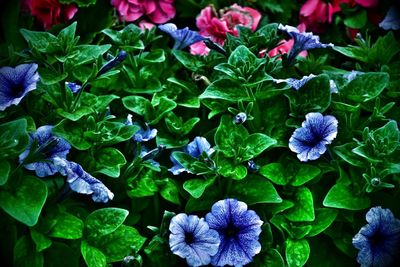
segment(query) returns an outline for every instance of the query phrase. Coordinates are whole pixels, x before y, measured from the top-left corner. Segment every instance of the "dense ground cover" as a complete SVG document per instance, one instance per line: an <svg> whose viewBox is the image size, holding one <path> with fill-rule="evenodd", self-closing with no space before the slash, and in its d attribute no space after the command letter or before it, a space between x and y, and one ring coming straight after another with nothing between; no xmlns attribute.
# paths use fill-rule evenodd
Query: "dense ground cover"
<svg viewBox="0 0 400 267"><path fill-rule="evenodd" d="M294 266L396 266L400 261L400 183L400 105L400 7L397 1L360 0L253 1L129 0L19 0L1 2L0 69L0 260L3 266Z"/></svg>

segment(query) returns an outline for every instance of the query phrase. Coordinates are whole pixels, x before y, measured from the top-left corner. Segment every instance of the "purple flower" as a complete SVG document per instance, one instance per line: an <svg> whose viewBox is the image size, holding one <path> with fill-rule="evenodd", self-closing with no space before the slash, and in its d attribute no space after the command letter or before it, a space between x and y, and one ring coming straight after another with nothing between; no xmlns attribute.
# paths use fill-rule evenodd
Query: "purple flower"
<svg viewBox="0 0 400 267"><path fill-rule="evenodd" d="M290 139L289 140L289 147L293 152L297 153L297 157L302 161L314 160L318 159L321 155L325 153L326 149L326 145L331 143L337 136L337 132L338 122L335 117L330 115L324 116L320 113L308 113L306 116L306 120L302 123L302 127L295 130Z"/></svg>
<svg viewBox="0 0 400 267"><path fill-rule="evenodd" d="M211 146L209 142L203 137L195 137L195 139L187 145L184 149L185 152L189 155L195 158L199 159L201 155L202 155L204 151L206 155L209 156L215 151ZM178 175L183 172L185 171L189 173L192 173L183 166L171 155L170 160L174 163L173 167L169 169L174 175Z"/></svg>
<svg viewBox="0 0 400 267"><path fill-rule="evenodd" d="M81 90L82 86L78 84L71 82L65 82L65 85L70 89L72 93L76 93L80 91L78 90Z"/></svg>
<svg viewBox="0 0 400 267"><path fill-rule="evenodd" d="M12 105L18 105L22 99L31 91L36 89L36 85L39 79L39 75L37 71L38 65L34 63L30 64L23 64L19 65L14 68L10 67L0 67L0 111L4 111L8 107Z"/></svg>
<svg viewBox="0 0 400 267"><path fill-rule="evenodd" d="M361 75L365 73L363 72L353 70L345 74L343 74L343 78L347 79L347 82L351 82L353 80L359 75Z"/></svg>
<svg viewBox="0 0 400 267"><path fill-rule="evenodd" d="M159 147L150 151L149 150L147 147L143 146L141 146L141 150L140 157L141 157L143 161L147 161L154 167L159 168L160 166L160 164L156 161L154 159L156 156L160 154L160 152L164 149Z"/></svg>
<svg viewBox="0 0 400 267"><path fill-rule="evenodd" d="M278 29L286 32L293 38L294 42L293 46L289 53L288 58L289 62L296 58L297 55L301 52L305 50L309 50L319 48L324 48L333 47L334 45L330 43L331 44L324 44L320 42L319 36L315 35L311 32L301 32L296 28L288 25L284 26L281 24L279 24Z"/></svg>
<svg viewBox="0 0 400 267"><path fill-rule="evenodd" d="M91 194L93 201L105 203L113 199L114 195L101 181L95 178L89 174L78 164L74 162L70 162L62 158L57 157L53 159L54 164L62 176L67 176L67 181L71 189L76 192L82 194Z"/></svg>
<svg viewBox="0 0 400 267"><path fill-rule="evenodd" d="M98 72L97 77L107 72L113 68L117 66L123 62L127 56L127 52L123 50L121 50L117 55L116 57L112 59L102 66Z"/></svg>
<svg viewBox="0 0 400 267"><path fill-rule="evenodd" d="M362 227L358 233L353 238L352 243L359 251L357 259L358 263L363 267L371 266L375 267L392 266L399 262L400 258L400 220L394 217L393 213L388 209L383 209L380 207L373 207L367 212L366 217L368 224Z"/></svg>
<svg viewBox="0 0 400 267"><path fill-rule="evenodd" d="M175 41L173 48L174 49L184 49L184 48L200 41L202 41L206 39L206 38L198 34L197 32L189 30L187 26L183 29L178 29L176 25L172 23L166 23L168 24L159 25L158 28L164 32L168 33Z"/></svg>
<svg viewBox="0 0 400 267"><path fill-rule="evenodd" d="M242 266L250 263L255 255L259 253L261 249L261 245L258 241L261 231L261 227L263 223L255 212L247 209L247 205L243 202L233 199L227 199L216 202L212 207L211 212L206 215L206 220L210 228L215 230L219 233L220 241L220 245L218 251L211 259L211 264L215 266L223 266L227 265L234 266Z"/></svg>
<svg viewBox="0 0 400 267"><path fill-rule="evenodd" d="M146 128L147 129L143 129L141 126L140 130L135 133L132 139L137 142L145 142L150 140L156 137L157 133L157 129L150 129L149 125L146 123L145 122ZM139 124L135 122L136 123L132 122L132 115L130 114L128 114L126 123L124 124L129 125L138 125L139 127Z"/></svg>
<svg viewBox="0 0 400 267"><path fill-rule="evenodd" d="M240 124L244 123L247 119L247 114L243 112L241 112L237 114L234 118L234 123L236 124Z"/></svg>
<svg viewBox="0 0 400 267"><path fill-rule="evenodd" d="M310 76L304 76L300 79L291 78L283 79L273 79L274 82L279 83L284 82L297 91L309 81L315 77L317 76L313 74L308 75Z"/></svg>
<svg viewBox="0 0 400 267"><path fill-rule="evenodd" d="M400 13L398 8L395 7L397 6L392 6L388 11L384 19L379 23L379 27L383 28L385 30L399 30L400 28Z"/></svg>
<svg viewBox="0 0 400 267"><path fill-rule="evenodd" d="M53 126L46 125L38 128L35 133L29 134L29 144L25 151L19 155L19 162L23 164L26 169L35 171L38 177L44 177L52 175L56 173L58 169L54 165L52 161L53 158L57 157L65 159L71 147L69 143L65 140L63 138L57 137L52 134L52 130Z"/></svg>
<svg viewBox="0 0 400 267"><path fill-rule="evenodd" d="M220 242L218 232L210 229L208 225L204 220L195 215L187 215L182 213L173 217L170 223L169 228L171 233L169 237L169 244L172 252L182 258L185 258L189 266L195 266L208 265L211 260L211 256L213 256L217 253Z"/></svg>

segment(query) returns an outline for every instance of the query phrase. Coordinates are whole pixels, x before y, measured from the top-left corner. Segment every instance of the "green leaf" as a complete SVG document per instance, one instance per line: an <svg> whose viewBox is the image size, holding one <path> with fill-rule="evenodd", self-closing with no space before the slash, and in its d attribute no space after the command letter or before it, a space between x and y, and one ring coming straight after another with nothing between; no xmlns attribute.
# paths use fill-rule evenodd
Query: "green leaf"
<svg viewBox="0 0 400 267"><path fill-rule="evenodd" d="M0 205L4 211L17 220L29 226L32 226L36 224L41 211L47 197L47 186L43 181L33 176L25 175L21 177L14 177L13 182L7 190L7 191L0 191Z"/></svg>
<svg viewBox="0 0 400 267"><path fill-rule="evenodd" d="M341 183L337 183L329 190L323 202L323 206L334 208L338 208L350 210L360 210L368 208L370 205L370 198L361 196L355 194L352 190L350 185Z"/></svg>
<svg viewBox="0 0 400 267"><path fill-rule="evenodd" d="M249 160L257 156L263 152L263 151L272 146L276 144L277 142L276 140L264 134L260 133L255 133L250 135L246 138L244 142L246 145L246 151L243 156L243 160Z"/></svg>
<svg viewBox="0 0 400 267"><path fill-rule="evenodd" d="M44 263L44 261L42 253L40 253L36 252L34 245L30 239L26 236L22 236L17 242L15 245L14 250L14 266L23 267L42 267Z"/></svg>
<svg viewBox="0 0 400 267"><path fill-rule="evenodd" d="M141 235L135 228L123 225L121 225L118 229L110 234L104 235L94 241L94 244L103 252L106 257L108 263L122 261L124 257L130 254L132 250L136 253L141 249L147 239Z"/></svg>
<svg viewBox="0 0 400 267"><path fill-rule="evenodd" d="M135 177L128 179L129 187L133 189L128 189L128 196L132 198L138 198L143 197L155 195L153 194L158 191L158 188L155 180L155 176L160 174L157 174L153 171L149 170L143 174L137 175Z"/></svg>
<svg viewBox="0 0 400 267"><path fill-rule="evenodd" d="M197 198L201 197L204 192L206 189L208 187L214 183L215 179L191 179L184 182L183 187L192 197Z"/></svg>
<svg viewBox="0 0 400 267"><path fill-rule="evenodd" d="M145 52L140 55L140 61L141 61L145 64L143 65L150 63L160 63L165 61L165 54L163 49L154 49L150 51L152 52Z"/></svg>
<svg viewBox="0 0 400 267"><path fill-rule="evenodd" d="M56 71L45 68L39 68L40 80L43 84L48 85L54 84L59 82L67 78L68 76L68 72L60 73Z"/></svg>
<svg viewBox="0 0 400 267"><path fill-rule="evenodd" d="M156 106L154 114L154 117L152 117L152 120L149 120L149 123L153 125L157 123L163 118L165 114L174 109L177 105L174 101L169 99L165 97L161 97L159 101L159 104Z"/></svg>
<svg viewBox="0 0 400 267"><path fill-rule="evenodd" d="M226 115L221 118L220 124L216 132L214 137L215 143L220 151L227 157L232 157L236 156L236 152L243 143L243 141L247 139L248 135L246 128L242 125L235 125L231 117Z"/></svg>
<svg viewBox="0 0 400 267"><path fill-rule="evenodd" d="M354 153L353 153L352 149L356 146L352 143L348 143L343 145L334 147L333 150L339 157L348 163L354 166L360 167L364 167L365 165L365 161L362 160L359 156Z"/></svg>
<svg viewBox="0 0 400 267"><path fill-rule="evenodd" d="M389 75L384 72L371 72L362 74L356 76L356 78L346 85L339 93L344 96L348 99L352 100L356 102L365 102L371 100L375 98L388 86L389 82Z"/></svg>
<svg viewBox="0 0 400 267"><path fill-rule="evenodd" d="M59 2L63 4L75 4L79 6L80 7L86 7L88 6L96 3L96 0L60 0Z"/></svg>
<svg viewBox="0 0 400 267"><path fill-rule="evenodd" d="M278 194L272 183L264 178L254 175L250 175L245 179L240 181L236 181L232 184L231 193L232 196L245 202L246 204L251 205L261 203L282 203L282 198Z"/></svg>
<svg viewBox="0 0 400 267"><path fill-rule="evenodd" d="M125 220L129 213L127 210L119 208L103 208L95 211L88 215L85 222L86 228L87 233L92 237L101 236L112 233L119 227L120 227Z"/></svg>
<svg viewBox="0 0 400 267"><path fill-rule="evenodd" d="M329 106L331 101L330 82L329 75L323 74L314 78L309 81L302 87L297 91L293 90L286 94L290 101L290 107L293 112L299 114L305 114L309 112L324 112Z"/></svg>
<svg viewBox="0 0 400 267"><path fill-rule="evenodd" d="M81 252L84 259L88 267L105 267L106 265L106 257L101 251L94 247L89 245L85 240L83 240L81 246Z"/></svg>
<svg viewBox="0 0 400 267"><path fill-rule="evenodd" d="M166 200L172 203L179 205L181 204L180 202L179 193L179 189L177 185L173 179L172 179L167 178L163 180L164 184L161 187L160 191L160 195Z"/></svg>
<svg viewBox="0 0 400 267"><path fill-rule="evenodd" d="M126 160L124 156L118 149L110 147L106 148L101 149L95 154L94 161L96 165L96 172L104 174L110 177L116 178L120 176L120 168L124 165L126 164Z"/></svg>
<svg viewBox="0 0 400 267"><path fill-rule="evenodd" d="M351 14L351 16L347 17L343 22L347 27L355 29L360 29L366 25L367 21L367 10L365 9L361 9L361 10L355 13L356 14Z"/></svg>
<svg viewBox="0 0 400 267"><path fill-rule="evenodd" d="M264 166L260 168L260 174L267 178L273 182L278 185L285 185L289 182L288 181L289 176L286 175L286 170L284 166L282 164L278 163L272 163Z"/></svg>
<svg viewBox="0 0 400 267"><path fill-rule="evenodd" d="M52 243L51 239L50 239L43 234L38 232L35 230L31 228L30 231L31 237L34 242L36 246L36 252L40 252L48 248L52 245Z"/></svg>
<svg viewBox="0 0 400 267"><path fill-rule="evenodd" d="M141 116L144 116L146 121L150 121L148 120L153 117L154 110L149 100L143 97L139 96L127 96L122 99L123 104L126 108L132 112Z"/></svg>
<svg viewBox="0 0 400 267"><path fill-rule="evenodd" d="M318 167L311 165L306 164L302 164L298 167L300 167L294 177L291 181L291 185L294 186L300 186L317 177L321 172L321 171Z"/></svg>
<svg viewBox="0 0 400 267"><path fill-rule="evenodd" d="M285 265L284 261L281 255L276 249L270 248L265 256L263 262L262 260L263 265L259 265L259 266L278 267L284 267Z"/></svg>
<svg viewBox="0 0 400 267"><path fill-rule="evenodd" d="M247 168L243 165L240 164L236 165L234 163L231 159L226 158L222 156L219 156L217 166L219 167L218 172L220 174L225 177L227 177L231 178L235 180L240 180L244 179L247 175Z"/></svg>
<svg viewBox="0 0 400 267"><path fill-rule="evenodd" d="M395 120L391 120L383 126L373 131L372 135L373 135L374 139L378 144L382 144L383 147L380 148L381 152L383 150L388 155L394 152L399 146L400 136L400 132L398 128L397 123Z"/></svg>
<svg viewBox="0 0 400 267"><path fill-rule="evenodd" d="M44 53L48 53L51 54L61 50L62 48L57 37L48 32L38 31L31 31L24 29L20 29L20 31L24 38L28 43L30 47L35 49L40 52Z"/></svg>
<svg viewBox="0 0 400 267"><path fill-rule="evenodd" d="M291 221L297 222L308 221L313 221L315 218L313 202L313 197L311 191L306 187L299 187L296 192L294 196L294 200L295 206L285 211L284 214L287 219Z"/></svg>
<svg viewBox="0 0 400 267"><path fill-rule="evenodd" d="M82 65L94 62L102 55L106 52L111 48L111 45L107 44L105 45L81 45L75 46L71 52L71 53L75 53L77 54L73 57L68 59L67 61L69 66L73 68Z"/></svg>
<svg viewBox="0 0 400 267"><path fill-rule="evenodd" d="M83 230L84 224L82 220L75 216L66 212L59 212L55 218L56 222L53 227L49 230L48 234L51 238L52 237L67 239L78 239L82 237Z"/></svg>
<svg viewBox="0 0 400 267"><path fill-rule="evenodd" d="M85 127L81 121L79 123L75 123L66 119L64 119L52 129L53 134L57 135L65 139L75 148L79 150L86 150L92 147L92 143L91 141L86 139L84 135L85 131Z"/></svg>
<svg viewBox="0 0 400 267"><path fill-rule="evenodd" d="M211 83L206 89L199 97L201 99L221 99L233 102L242 101L250 101L252 100L246 91L246 89L239 83L235 81L227 79L220 79Z"/></svg>
<svg viewBox="0 0 400 267"><path fill-rule="evenodd" d="M307 241L308 240L303 239L299 240L295 240L288 238L285 243L286 245L285 254L286 252L286 259L289 267L300 267L305 265L309 257L310 253L310 247Z"/></svg>
<svg viewBox="0 0 400 267"><path fill-rule="evenodd" d="M204 67L204 63L201 62L198 57L192 55L187 52L179 50L172 50L171 52L182 65L186 68L194 72L195 72Z"/></svg>
<svg viewBox="0 0 400 267"><path fill-rule="evenodd" d="M27 146L29 141L29 137L27 131L27 119L19 119L17 120L11 121L0 125L0 149L1 153L0 158L14 157L20 154Z"/></svg>
<svg viewBox="0 0 400 267"><path fill-rule="evenodd" d="M312 228L310 232L306 236L311 237L315 236L319 234L329 227L335 220L339 212L337 210L331 209L321 208L315 210L315 219L313 223L311 224Z"/></svg>
<svg viewBox="0 0 400 267"><path fill-rule="evenodd" d="M10 169L11 168L9 162L3 159L4 160L0 161L0 186L1 186L7 183L8 177L9 177Z"/></svg>

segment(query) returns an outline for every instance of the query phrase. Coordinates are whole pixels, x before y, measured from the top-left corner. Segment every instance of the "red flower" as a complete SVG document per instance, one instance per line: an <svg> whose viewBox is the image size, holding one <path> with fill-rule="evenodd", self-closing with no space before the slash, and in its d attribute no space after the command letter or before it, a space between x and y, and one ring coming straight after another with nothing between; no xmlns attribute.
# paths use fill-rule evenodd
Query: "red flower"
<svg viewBox="0 0 400 267"><path fill-rule="evenodd" d="M111 4L119 11L120 20L131 22L129 21L134 21L146 14L152 22L159 24L164 23L171 19L175 16L176 11L173 5L174 0L111 0Z"/></svg>
<svg viewBox="0 0 400 267"><path fill-rule="evenodd" d="M63 23L69 21L74 16L78 9L73 3L68 5L59 3L58 0L26 0L26 5L29 9L32 15L38 19L43 25L45 29L50 29L53 25Z"/></svg>

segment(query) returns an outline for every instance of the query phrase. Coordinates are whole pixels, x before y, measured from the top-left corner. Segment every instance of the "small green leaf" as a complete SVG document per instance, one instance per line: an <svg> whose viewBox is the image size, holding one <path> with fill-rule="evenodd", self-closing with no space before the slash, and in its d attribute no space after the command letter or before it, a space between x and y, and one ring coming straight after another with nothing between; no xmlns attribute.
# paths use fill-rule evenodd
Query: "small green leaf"
<svg viewBox="0 0 400 267"><path fill-rule="evenodd" d="M233 102L242 101L251 101L250 97L247 93L245 88L239 83L232 80L226 79L220 79L211 83L206 89L199 97L201 99L220 99L229 101Z"/></svg>
<svg viewBox="0 0 400 267"><path fill-rule="evenodd" d="M81 246L81 252L84 259L88 267L105 267L106 265L106 257L101 251L94 247L89 245L85 240L83 240Z"/></svg>
<svg viewBox="0 0 400 267"><path fill-rule="evenodd" d="M201 197L206 188L213 184L215 179L192 179L184 182L183 187L192 197L197 198Z"/></svg>
<svg viewBox="0 0 400 267"><path fill-rule="evenodd" d="M27 119L19 119L17 120L11 121L0 125L0 149L1 153L0 158L4 158L17 156L21 152L25 149L28 144L29 137L27 131Z"/></svg>
<svg viewBox="0 0 400 267"><path fill-rule="evenodd" d="M59 212L55 218L56 222L54 226L49 230L48 235L51 237L61 238L68 239L78 239L82 237L82 235L84 224L82 220L75 216L66 212Z"/></svg>
<svg viewBox="0 0 400 267"><path fill-rule="evenodd" d="M331 209L321 208L315 210L315 219L313 223L311 224L312 228L310 232L308 233L307 237L312 237L317 235L324 231L326 229L333 223L337 216L339 212L337 210Z"/></svg>
<svg viewBox="0 0 400 267"><path fill-rule="evenodd" d="M133 250L135 254L141 249L147 239L141 235L135 228L123 225L121 225L117 230L109 234L101 236L101 237L95 240L93 244L103 252L106 257L107 263L122 261L126 255L127 255Z"/></svg>
<svg viewBox="0 0 400 267"><path fill-rule="evenodd" d="M14 250L14 266L23 267L43 267L44 261L42 253L37 253L33 243L26 235L20 238L15 245Z"/></svg>
<svg viewBox="0 0 400 267"><path fill-rule="evenodd" d="M249 205L261 203L282 203L282 198L278 194L271 182L264 178L257 176L253 175L249 175L246 179L240 181L236 181L232 184L231 193L232 196L243 201Z"/></svg>
<svg viewBox="0 0 400 267"><path fill-rule="evenodd" d="M29 226L32 226L36 224L39 216L47 197L47 186L43 181L33 176L25 175L21 177L13 177L21 180L17 181L14 180L9 189L0 192L0 205L4 211L17 220Z"/></svg>
<svg viewBox="0 0 400 267"><path fill-rule="evenodd" d="M359 196L354 193L349 185L340 183L333 186L329 191L326 196L322 204L327 207L338 208L350 210L360 210L368 208L370 205L370 199L367 197Z"/></svg>
<svg viewBox="0 0 400 267"><path fill-rule="evenodd" d="M309 221L313 221L315 218L313 202L313 197L311 191L306 187L299 187L296 192L294 198L294 200L295 206L285 211L284 214L287 219L291 221L298 222Z"/></svg>
<svg viewBox="0 0 400 267"><path fill-rule="evenodd" d="M286 240L286 247L285 251L286 255L286 259L289 267L300 267L305 265L309 257L310 253L310 247L307 241L308 240L303 239L299 240L294 240L290 238Z"/></svg>
<svg viewBox="0 0 400 267"><path fill-rule="evenodd" d="M34 242L36 246L36 252L40 252L48 248L52 245L52 243L51 239L50 239L43 234L38 232L35 230L31 228L30 235L31 233L31 237Z"/></svg>
<svg viewBox="0 0 400 267"><path fill-rule="evenodd" d="M5 185L7 181L9 176L11 166L10 168L10 166L9 162L3 159L4 160L0 161L0 186Z"/></svg>
<svg viewBox="0 0 400 267"><path fill-rule="evenodd" d="M91 213L86 219L85 226L86 224L86 230L89 236L100 236L112 233L119 227L120 227L125 220L129 213L127 210L119 208L102 208L104 209L99 209Z"/></svg>
<svg viewBox="0 0 400 267"><path fill-rule="evenodd" d="M96 166L96 172L104 174L110 177L116 178L120 176L120 168L124 165L126 164L126 160L124 156L118 149L110 147L106 148L104 148L98 151L95 155L94 159Z"/></svg>
<svg viewBox="0 0 400 267"><path fill-rule="evenodd" d="M302 164L298 167L300 167L294 177L291 181L291 185L294 186L300 186L317 177L321 172L321 171L318 167L311 165L306 164Z"/></svg>
<svg viewBox="0 0 400 267"><path fill-rule="evenodd" d="M260 133L255 133L250 135L245 139L244 144L246 144L246 151L243 156L243 160L248 160L253 158L257 156L263 152L263 151L276 144L277 142L276 140L264 134Z"/></svg>
<svg viewBox="0 0 400 267"><path fill-rule="evenodd" d="M165 182L164 183L161 187L160 191L160 195L166 200L172 203L179 205L181 204L180 202L179 193L179 189L177 185L174 180L167 178L163 180Z"/></svg>
<svg viewBox="0 0 400 267"><path fill-rule="evenodd" d="M286 174L285 168L282 164L278 163L272 163L264 166L260 168L260 174L267 178L273 182L278 185L285 185L287 184L290 177Z"/></svg>
<svg viewBox="0 0 400 267"><path fill-rule="evenodd" d="M364 73L356 76L356 78L349 83L341 90L340 94L353 101L358 102L366 102L375 98L388 86L389 82L389 74L382 72L370 72L368 73Z"/></svg>

